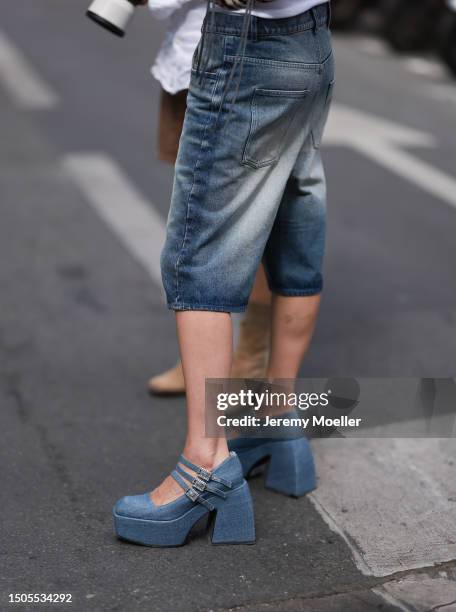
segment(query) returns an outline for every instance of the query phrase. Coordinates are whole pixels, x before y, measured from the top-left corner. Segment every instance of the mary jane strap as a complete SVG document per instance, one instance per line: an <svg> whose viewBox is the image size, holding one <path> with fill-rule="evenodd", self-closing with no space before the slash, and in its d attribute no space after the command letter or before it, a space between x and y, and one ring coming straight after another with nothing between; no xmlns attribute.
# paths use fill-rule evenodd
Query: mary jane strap
<svg viewBox="0 0 456 612"><path fill-rule="evenodd" d="M184 457L184 455L181 455L179 461L183 465L192 470L202 479L206 481L212 480L227 487L228 488L232 488L232 481L225 479L214 474L212 472L194 464Z"/></svg>
<svg viewBox="0 0 456 612"><path fill-rule="evenodd" d="M192 463L181 455L179 462L171 475L174 479L184 491L186 496L194 503L200 503L210 511L214 510L215 506L202 495L206 492L220 497L226 499L227 493L215 485L211 484L211 480L222 485L228 489L232 489L232 484L229 480L218 477L211 472ZM178 464L181 463L196 473L196 476L191 475Z"/></svg>

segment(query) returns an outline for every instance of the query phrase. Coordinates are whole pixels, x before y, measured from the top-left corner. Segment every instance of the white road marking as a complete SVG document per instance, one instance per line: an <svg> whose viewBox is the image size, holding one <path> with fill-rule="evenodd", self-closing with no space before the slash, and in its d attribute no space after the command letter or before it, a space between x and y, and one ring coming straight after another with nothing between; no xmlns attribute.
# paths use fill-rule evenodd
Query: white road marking
<svg viewBox="0 0 456 612"><path fill-rule="evenodd" d="M431 147L436 145L436 141L432 135L377 117L373 115L337 104L333 108L325 138L327 144L351 147L360 153L415 185L424 191L456 208L456 179L406 151L400 147Z"/></svg>
<svg viewBox="0 0 456 612"><path fill-rule="evenodd" d="M439 62L421 57L409 57L403 60L403 65L411 72L420 76L424 76L434 78L441 78L446 76L446 72L443 66Z"/></svg>
<svg viewBox="0 0 456 612"><path fill-rule="evenodd" d="M152 206L131 182L118 165L109 157L101 153L74 153L64 157L63 166L98 214L108 225L128 251L147 271L155 283L161 286L160 253L165 237L165 222Z"/></svg>
<svg viewBox="0 0 456 612"><path fill-rule="evenodd" d="M36 72L22 53L8 38L1 30L0 33L0 83L7 91L16 104L21 108L25 110L46 110L54 108L59 102L59 97L41 77Z"/></svg>
<svg viewBox="0 0 456 612"><path fill-rule="evenodd" d="M362 573L377 576L385 576L401 571L423 567L456 559L456 504L453 500L455 447L454 439L352 439L316 440L314 444L319 475L319 487L309 496L329 525L334 525L337 532L342 533L352 550L355 562Z"/></svg>

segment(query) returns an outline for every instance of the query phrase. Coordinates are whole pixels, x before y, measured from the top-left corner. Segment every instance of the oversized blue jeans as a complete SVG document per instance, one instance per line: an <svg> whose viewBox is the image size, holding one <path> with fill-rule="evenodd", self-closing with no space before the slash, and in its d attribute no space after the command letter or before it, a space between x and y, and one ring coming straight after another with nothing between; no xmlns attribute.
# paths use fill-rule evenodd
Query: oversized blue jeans
<svg viewBox="0 0 456 612"><path fill-rule="evenodd" d="M320 151L320 144L330 105L334 81L334 66L328 22L328 6L324 4L298 16L275 20L252 17L244 54L227 86L239 49L242 32L243 16L218 12L212 20L206 19L203 29L202 69L197 70L201 46L195 54L185 120L179 148L166 240L161 259L163 281L169 307L175 310L201 310L236 312L245 310L259 264L263 261L271 291L284 296L310 296L321 292L326 219L326 186Z"/></svg>

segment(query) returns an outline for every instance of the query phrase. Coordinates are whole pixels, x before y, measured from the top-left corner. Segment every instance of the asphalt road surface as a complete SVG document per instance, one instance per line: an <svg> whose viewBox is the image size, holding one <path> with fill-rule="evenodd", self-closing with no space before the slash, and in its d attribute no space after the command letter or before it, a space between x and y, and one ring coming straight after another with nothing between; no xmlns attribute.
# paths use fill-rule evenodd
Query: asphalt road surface
<svg viewBox="0 0 456 612"><path fill-rule="evenodd" d="M199 534L183 549L150 549L117 542L112 533L110 513L113 502L123 494L140 492L159 482L172 468L182 444L185 424L183 399L149 399L143 387L149 375L173 364L177 356L173 316L164 308L157 263L168 208L172 169L154 158L159 89L147 72L164 31L144 9L122 41L109 35L84 19L85 1L19 0L3 6L0 30L0 358L2 544L0 549L1 609L9 609L9 593L71 593L74 610L280 610L456 610L456 454L454 440L331 440L315 442L320 486L311 496L297 501L266 492L260 479L251 483L258 525L258 544L248 547L213 547ZM337 89L325 150L329 188L329 228L325 297L315 341L301 373L307 376L453 376L456 350L456 178L456 85L432 59L394 57L375 39L353 36L336 39Z"/></svg>

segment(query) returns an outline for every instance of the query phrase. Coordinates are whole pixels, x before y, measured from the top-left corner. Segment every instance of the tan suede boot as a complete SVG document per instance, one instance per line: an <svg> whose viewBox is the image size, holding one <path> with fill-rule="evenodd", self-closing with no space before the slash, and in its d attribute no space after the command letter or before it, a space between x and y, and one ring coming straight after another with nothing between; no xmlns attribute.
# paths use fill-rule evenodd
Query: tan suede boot
<svg viewBox="0 0 456 612"><path fill-rule="evenodd" d="M240 332L238 343L234 356L231 374L231 378L264 378L266 375L270 346L270 327L271 307L266 305L251 303L248 307L245 315L241 323Z"/></svg>
<svg viewBox="0 0 456 612"><path fill-rule="evenodd" d="M185 384L181 362L179 361L176 366L158 375L153 377L147 382L147 387L150 394L162 396L173 396L185 394Z"/></svg>

